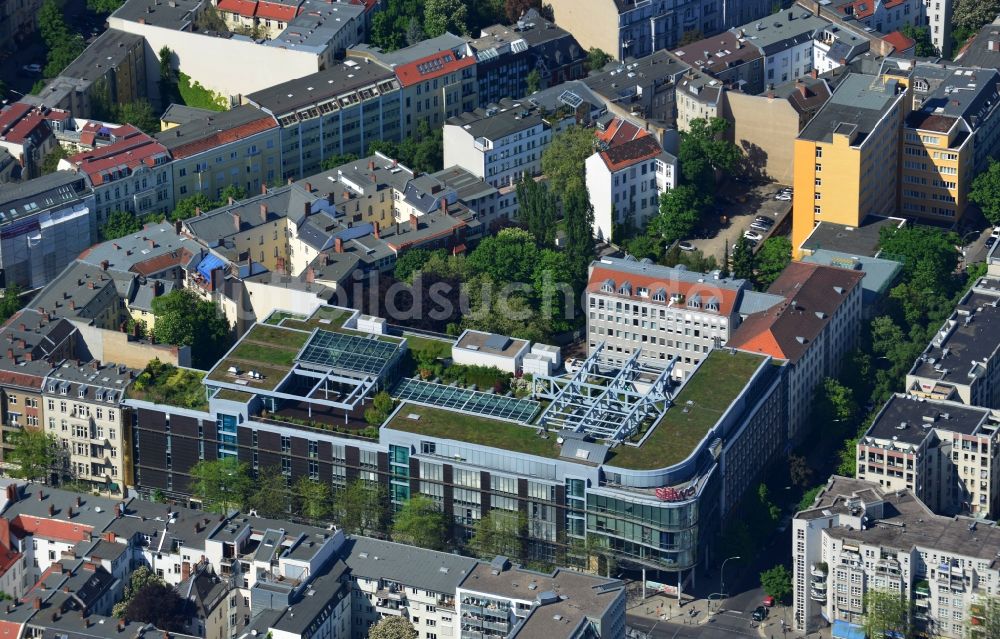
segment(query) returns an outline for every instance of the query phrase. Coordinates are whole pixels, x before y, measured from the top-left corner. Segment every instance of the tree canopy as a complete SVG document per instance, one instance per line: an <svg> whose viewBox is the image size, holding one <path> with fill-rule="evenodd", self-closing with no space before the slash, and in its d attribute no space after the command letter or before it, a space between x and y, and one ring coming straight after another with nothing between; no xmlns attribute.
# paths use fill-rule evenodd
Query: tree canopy
<svg viewBox="0 0 1000 639"><path fill-rule="evenodd" d="M760 290L766 290L778 277L791 261L792 246L790 240L783 236L775 236L765 240L754 257L756 272L754 279Z"/></svg>
<svg viewBox="0 0 1000 639"><path fill-rule="evenodd" d="M71 30L67 24L63 15L62 4L59 0L45 0L39 9L38 18L39 31L47 47L47 62L43 71L44 78L53 78L60 74L63 70L67 66L81 54L85 47L85 42L81 35Z"/></svg>
<svg viewBox="0 0 1000 639"><path fill-rule="evenodd" d="M22 308L21 295L23 291L17 284L13 284L2 290L2 296L0 296L0 325Z"/></svg>
<svg viewBox="0 0 1000 639"><path fill-rule="evenodd" d="M124 587L123 596L121 600L113 606L113 616L120 618L124 618L129 604L134 597L145 587L152 584L164 584L163 579L156 575L149 566L141 565L135 571L134 569Z"/></svg>
<svg viewBox="0 0 1000 639"><path fill-rule="evenodd" d="M952 15L952 23L959 27L971 31L975 31L993 20L1000 12L1000 0L958 0L955 4Z"/></svg>
<svg viewBox="0 0 1000 639"><path fill-rule="evenodd" d="M282 473L280 468L272 466L258 470L256 480L251 485L247 500L247 507L256 511L259 516L269 518L280 518L288 516L290 496L286 478Z"/></svg>
<svg viewBox="0 0 1000 639"><path fill-rule="evenodd" d="M143 227L141 222L133 213L126 211L116 210L109 215L105 224L100 227L100 235L101 241L108 241L120 238L141 231Z"/></svg>
<svg viewBox="0 0 1000 639"><path fill-rule="evenodd" d="M478 272L487 274L496 281L530 282L538 255L534 237L526 231L516 228L502 229L496 236L486 237L468 257L469 265Z"/></svg>
<svg viewBox="0 0 1000 639"><path fill-rule="evenodd" d="M601 70L612 58L610 55L599 48L595 47L591 47L588 52L586 63L587 70L596 71Z"/></svg>
<svg viewBox="0 0 1000 639"><path fill-rule="evenodd" d="M526 531L527 522L525 514L520 512L514 512L497 509L492 509L476 523L474 533L469 543L470 548L479 558L491 558L500 555L516 558L522 558L522 538Z"/></svg>
<svg viewBox="0 0 1000 639"><path fill-rule="evenodd" d="M418 633L408 618L402 616L388 615L380 620L369 629L368 639L417 639Z"/></svg>
<svg viewBox="0 0 1000 639"><path fill-rule="evenodd" d="M875 588L869 588L864 595L864 618L863 625L867 637L878 638L893 636L908 637L909 604L902 592Z"/></svg>
<svg viewBox="0 0 1000 639"><path fill-rule="evenodd" d="M573 190L582 189L586 191L584 174L586 158L594 153L594 135L593 130L577 126L573 126L553 136L551 143L542 153L541 162L542 171L547 178L551 193L566 194Z"/></svg>
<svg viewBox="0 0 1000 639"><path fill-rule="evenodd" d="M761 586L767 594L775 598L776 601L784 601L791 595L792 591L791 574L784 565L778 565L759 574L760 575Z"/></svg>
<svg viewBox="0 0 1000 639"><path fill-rule="evenodd" d="M883 228L880 234L880 249L887 258L901 261L903 265L903 276L909 283L923 289L928 289L948 294L953 288L953 274L957 266L959 255L955 248L959 242L959 237L954 233L946 233L934 228L922 226L907 226L903 228Z"/></svg>
<svg viewBox="0 0 1000 639"><path fill-rule="evenodd" d="M915 55L919 57L933 57L939 54L932 42L928 26L915 26L910 24L906 24L900 29L901 33L915 42Z"/></svg>
<svg viewBox="0 0 1000 639"><path fill-rule="evenodd" d="M416 494L406 501L395 515L392 531L392 537L394 541L406 544L434 550L445 550L448 533L448 522L444 514L433 500L424 495Z"/></svg>
<svg viewBox="0 0 1000 639"><path fill-rule="evenodd" d="M175 289L169 293L152 299L152 308L155 318L153 333L157 340L164 343L191 347L193 364L198 367L207 368L216 362L221 355L227 350L232 341L232 337L228 321L211 301L201 299L195 292L189 289Z"/></svg>
<svg viewBox="0 0 1000 639"><path fill-rule="evenodd" d="M738 147L723 136L730 124L722 118L714 117L707 120L699 118L691 120L688 131L681 134L678 158L682 175L687 183L693 185L701 196L710 196L714 191L716 173L731 173L740 162L741 153Z"/></svg>
<svg viewBox="0 0 1000 639"><path fill-rule="evenodd" d="M298 509L311 523L316 524L328 516L331 508L332 492L328 483L311 479L306 476L301 476L294 486L295 495L298 500Z"/></svg>
<svg viewBox="0 0 1000 639"><path fill-rule="evenodd" d="M189 488L192 494L202 502L204 509L224 514L230 510L242 508L253 486L253 482L249 475L249 468L247 464L239 461L233 456L218 460L203 460L196 463L190 470L191 482Z"/></svg>
<svg viewBox="0 0 1000 639"><path fill-rule="evenodd" d="M708 204L708 199L701 194L694 185L684 184L661 194L660 199L659 214L650 220L649 231L660 238L667 244L689 237L700 219L702 212Z"/></svg>
<svg viewBox="0 0 1000 639"><path fill-rule="evenodd" d="M389 517L388 506L388 498L385 488L380 484L367 482L361 479L356 479L348 484L345 488L335 493L332 514L346 532L353 534L368 535L385 532Z"/></svg>
<svg viewBox="0 0 1000 639"><path fill-rule="evenodd" d="M191 615L189 608L189 602L183 598L171 587L163 583L150 583L137 592L131 600L125 610L124 618L128 621L154 624L158 629L170 632L184 632Z"/></svg>
<svg viewBox="0 0 1000 639"><path fill-rule="evenodd" d="M984 215L992 225L1000 225L1000 163L990 157L988 168L974 178L968 197L970 200L980 206Z"/></svg>
<svg viewBox="0 0 1000 639"><path fill-rule="evenodd" d="M9 436L12 449L5 455L5 459L11 466L9 471L12 476L31 481L42 480L47 480L49 473L55 468L58 454L58 443L55 437L42 431L23 428Z"/></svg>

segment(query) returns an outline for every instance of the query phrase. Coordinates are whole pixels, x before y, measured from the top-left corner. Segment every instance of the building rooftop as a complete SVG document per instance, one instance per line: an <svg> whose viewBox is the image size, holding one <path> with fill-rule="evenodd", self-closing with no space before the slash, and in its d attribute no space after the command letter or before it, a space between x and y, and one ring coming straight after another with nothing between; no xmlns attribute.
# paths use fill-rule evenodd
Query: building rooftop
<svg viewBox="0 0 1000 639"><path fill-rule="evenodd" d="M110 306L116 303L120 299L130 297L136 278L135 274L116 270L106 270L101 267L76 260L72 262L39 292L31 304L37 309L43 308L50 316L89 321L98 317Z"/></svg>
<svg viewBox="0 0 1000 639"><path fill-rule="evenodd" d="M248 391L259 390L274 390L289 373L295 364L296 357L310 338L310 333L298 330L260 324L255 324L239 341L208 373L207 380L225 382L245 387Z"/></svg>
<svg viewBox="0 0 1000 639"><path fill-rule="evenodd" d="M890 285L895 282L902 268L900 262L887 259L863 256L856 256L823 249L819 249L800 260L804 262L862 271L864 275L862 285L865 290L878 295L884 294Z"/></svg>
<svg viewBox="0 0 1000 639"><path fill-rule="evenodd" d="M10 521L12 532L20 536L31 534L51 539L67 541L73 544L90 538L90 531L103 531L115 518L115 506L121 502L93 495L86 495L35 484L18 486L19 498L3 512L3 516Z"/></svg>
<svg viewBox="0 0 1000 639"><path fill-rule="evenodd" d="M1000 74L996 69L985 69L951 66L924 62L913 65L911 83L914 102L914 111L908 120L908 125L912 119L923 128L928 128L927 119L949 121L959 118L965 119L971 127L976 128L985 120L1000 101L998 90Z"/></svg>
<svg viewBox="0 0 1000 639"><path fill-rule="evenodd" d="M868 216L859 227L848 226L822 221L814 227L813 231L805 240L800 248L807 251L825 250L864 257L877 257L879 253L880 234L883 228L898 228L906 223L905 219Z"/></svg>
<svg viewBox="0 0 1000 639"><path fill-rule="evenodd" d="M760 58L762 54L756 47L750 46L746 39L740 37L739 32L727 31L678 48L673 51L674 55L685 63L696 69L713 75L717 75L731 68Z"/></svg>
<svg viewBox="0 0 1000 639"><path fill-rule="evenodd" d="M113 143L109 145L82 152L60 161L61 166L68 164L87 174L95 186L125 178L140 166L151 167L167 163L170 158L169 150L155 139L130 125L123 125L115 130L112 137Z"/></svg>
<svg viewBox="0 0 1000 639"><path fill-rule="evenodd" d="M498 190L487 182L461 167L457 166L452 166L432 174L432 177L438 180L448 188L455 191L459 200L469 203L494 195L498 194Z"/></svg>
<svg viewBox="0 0 1000 639"><path fill-rule="evenodd" d="M970 384L977 378L985 373L987 363L995 357L1000 344L1000 280L984 275L964 296L911 369L910 375L939 382L960 385Z"/></svg>
<svg viewBox="0 0 1000 639"><path fill-rule="evenodd" d="M102 33L72 62L60 72L60 76L89 81L93 81L103 77L111 70L126 60L136 47L144 46L144 37L114 29L108 29Z"/></svg>
<svg viewBox="0 0 1000 639"><path fill-rule="evenodd" d="M652 134L641 127L627 120L615 117L602 130L600 126L595 133L597 140L599 155L610 172L616 172L638 163L662 156L670 163L674 160L673 156L665 152Z"/></svg>
<svg viewBox="0 0 1000 639"><path fill-rule="evenodd" d="M177 367L173 365L151 362L126 392L126 398L195 410L207 410L208 406L205 388L202 382L206 374L199 370Z"/></svg>
<svg viewBox="0 0 1000 639"><path fill-rule="evenodd" d="M991 410L965 405L957 402L928 400L907 395L895 393L882 408L861 441L868 443L870 438L886 442L906 444L918 447L934 429L964 435L978 435L989 424L987 431L991 433L997 426L996 422L990 422Z"/></svg>
<svg viewBox="0 0 1000 639"><path fill-rule="evenodd" d="M451 595L479 563L476 559L444 552L433 551L402 544L362 537L349 537L343 546L344 560L354 576L374 580L389 580L406 587Z"/></svg>
<svg viewBox="0 0 1000 639"><path fill-rule="evenodd" d="M96 360L86 363L79 363L67 359L47 376L45 392L51 393L57 390L61 395L65 388L67 396L92 402L101 401L117 406L123 398L125 390L138 374L136 370L113 363L102 363Z"/></svg>
<svg viewBox="0 0 1000 639"><path fill-rule="evenodd" d="M287 23L287 26L277 37L263 41L264 46L310 51L319 54L323 53L334 39L338 37L342 30L349 27L355 31L356 36L354 40L358 40L356 19L364 13L366 7L348 2L331 2L316 0L303 0L299 6L297 15ZM349 45L355 42L349 38Z"/></svg>
<svg viewBox="0 0 1000 639"><path fill-rule="evenodd" d="M461 349L479 351L489 354L504 357L514 357L529 345L528 341L470 329L466 329L461 335L454 346Z"/></svg>
<svg viewBox="0 0 1000 639"><path fill-rule="evenodd" d="M241 105L229 110L220 112L206 111L199 117L189 117L186 122L155 134L155 138L170 152L174 159L181 159L215 149L220 146L277 127L277 123L274 117L250 105Z"/></svg>
<svg viewBox="0 0 1000 639"><path fill-rule="evenodd" d="M447 120L445 124L461 127L475 139L483 139L493 141L545 124L544 119L537 109L526 101L517 101L504 99L498 104L453 116Z"/></svg>
<svg viewBox="0 0 1000 639"><path fill-rule="evenodd" d="M382 95L398 89L399 85L393 72L378 64L367 63L357 59L348 58L321 71L263 89L245 96L246 101L273 115L285 124L286 118L307 107L323 105L321 110L338 109L344 104L352 104L372 96Z"/></svg>
<svg viewBox="0 0 1000 639"><path fill-rule="evenodd" d="M876 127L878 123L898 102L903 94L904 88L894 79L880 80L877 76L862 74L852 74L843 79L826 103L800 133L799 138L816 142L831 143L835 133L849 136L851 146L860 146Z"/></svg>
<svg viewBox="0 0 1000 639"><path fill-rule="evenodd" d="M986 69L993 69L1000 68L1000 14L992 22L982 27L975 37L958 55L956 61L964 65Z"/></svg>
<svg viewBox="0 0 1000 639"><path fill-rule="evenodd" d="M469 55L461 57L452 50L446 50L407 62L398 64L393 68L401 85L405 88L468 68L475 67L476 61L475 56Z"/></svg>
<svg viewBox="0 0 1000 639"><path fill-rule="evenodd" d="M9 224L26 215L33 215L43 211L59 208L82 200L92 193L86 178L72 171L57 171L28 181L0 184L0 225Z"/></svg>
<svg viewBox="0 0 1000 639"><path fill-rule="evenodd" d="M765 57L809 41L817 30L821 30L832 25L829 21L800 6L794 6L754 22L743 25L732 30L738 37L742 37L745 43L759 49Z"/></svg>
<svg viewBox="0 0 1000 639"><path fill-rule="evenodd" d="M45 376L53 369L53 363L48 359L65 356L67 342L72 338L76 330L71 323L62 319L54 319L47 313L43 313L33 308L25 308L13 315L0 331L0 335L6 343L6 348L0 356L0 383L23 388L40 389Z"/></svg>
<svg viewBox="0 0 1000 639"><path fill-rule="evenodd" d="M997 550L1000 546L1000 530L992 523L965 517L949 517L936 515L907 489L885 493L877 484L834 475L818 496L814 507L796 514L796 518L809 520L827 518L833 514L850 515L854 504L861 503L862 513L870 519L864 527L843 525L829 529L827 534L836 539L908 551L913 549L930 550L985 560L993 565L997 562Z"/></svg>
<svg viewBox="0 0 1000 639"><path fill-rule="evenodd" d="M183 30L190 31L196 13L201 11L207 0L178 0L168 3L157 0L127 0L123 5L113 12L112 16L126 21L137 22L172 30Z"/></svg>
<svg viewBox="0 0 1000 639"><path fill-rule="evenodd" d="M190 270L200 261L204 248L192 239L179 235L173 224L166 222L148 224L140 231L134 234L96 244L85 251L78 257L78 261L94 266L103 267L106 261L109 271L131 272L148 277L153 277L165 270L180 267Z"/></svg>
<svg viewBox="0 0 1000 639"><path fill-rule="evenodd" d="M497 55L502 55L512 50L517 53L523 49L515 43L522 41L530 47L536 47L554 40L565 38L573 38L571 34L554 23L541 16L536 8L530 8L521 19L510 25L496 24L482 28L478 37L474 38L468 38L469 45L478 52L494 50L495 54L479 55L481 60L488 59ZM577 50L585 56L586 52L580 51L577 44Z"/></svg>
<svg viewBox="0 0 1000 639"><path fill-rule="evenodd" d="M371 58L390 68L442 52L457 50L466 50L468 47L464 39L450 33L446 32L439 36L423 40L413 45L390 52L385 52L380 49L361 43L348 50L348 54L355 52L362 56Z"/></svg>
<svg viewBox="0 0 1000 639"><path fill-rule="evenodd" d="M621 445L613 449L607 465L638 470L664 468L683 461L695 451L699 444L753 378L766 357L750 353L715 349L709 353L676 394L670 408L654 426L651 434L640 446Z"/></svg>
<svg viewBox="0 0 1000 639"><path fill-rule="evenodd" d="M20 145L30 142L39 143L52 133L46 121L52 110L43 106L36 106L22 101L12 103L0 109L0 139L7 143Z"/></svg>

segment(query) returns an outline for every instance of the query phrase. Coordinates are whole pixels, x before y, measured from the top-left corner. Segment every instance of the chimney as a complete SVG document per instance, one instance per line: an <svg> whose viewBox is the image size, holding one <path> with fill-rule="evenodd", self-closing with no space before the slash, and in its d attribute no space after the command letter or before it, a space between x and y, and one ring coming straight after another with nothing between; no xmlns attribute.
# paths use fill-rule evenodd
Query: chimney
<svg viewBox="0 0 1000 639"><path fill-rule="evenodd" d="M288 179L287 177L287 185L291 185L293 184L293 180L290 176Z"/></svg>
<svg viewBox="0 0 1000 639"><path fill-rule="evenodd" d="M33 356L32 352L29 351L25 353L25 361L33 361Z"/></svg>
<svg viewBox="0 0 1000 639"><path fill-rule="evenodd" d="M13 349L7 349L7 359L14 361L16 361L15 358Z"/></svg>
<svg viewBox="0 0 1000 639"><path fill-rule="evenodd" d="M196 216L199 216L199 218L202 214L202 210L200 207L196 207L195 210Z"/></svg>
<svg viewBox="0 0 1000 639"><path fill-rule="evenodd" d="M122 509L120 504L116 504L114 510L115 518L120 518L122 515Z"/></svg>
<svg viewBox="0 0 1000 639"><path fill-rule="evenodd" d="M154 248L156 247L155 240L151 239L148 239L147 242L150 248Z"/></svg>
<svg viewBox="0 0 1000 639"><path fill-rule="evenodd" d="M262 184L260 193L263 195L266 195L267 193L267 186L266 184Z"/></svg>
<svg viewBox="0 0 1000 639"><path fill-rule="evenodd" d="M345 190L342 194L342 199L345 200L349 200L351 196L350 195L349 191Z"/></svg>
<svg viewBox="0 0 1000 639"><path fill-rule="evenodd" d="M228 206L229 205L233 205L235 201L233 197L231 196L230 195L227 199Z"/></svg>
<svg viewBox="0 0 1000 639"><path fill-rule="evenodd" d="M19 330L22 332L26 332L27 328L26 329L26 324L22 322L22 323L19 324Z"/></svg>
<svg viewBox="0 0 1000 639"><path fill-rule="evenodd" d="M122 618L118 620L118 631L119 633L123 631L124 631L126 623L124 619Z"/></svg>
<svg viewBox="0 0 1000 639"><path fill-rule="evenodd" d="M55 506L52 504L50 504L48 510L49 515L50 517L54 516L55 510Z"/></svg>
<svg viewBox="0 0 1000 639"><path fill-rule="evenodd" d="M806 85L800 80L796 85L799 92L803 99L808 98L808 93Z"/></svg>
<svg viewBox="0 0 1000 639"><path fill-rule="evenodd" d="M70 309L76 310L75 309L76 307L75 300L71 300L70 299L69 304Z"/></svg>
<svg viewBox="0 0 1000 639"><path fill-rule="evenodd" d="M181 220L177 220L174 225L174 229L176 234L180 235L182 230L182 222Z"/></svg>
<svg viewBox="0 0 1000 639"><path fill-rule="evenodd" d="M343 242L341 238L337 237L336 239L335 237L335 252L338 253L343 253Z"/></svg>
<svg viewBox="0 0 1000 639"><path fill-rule="evenodd" d="M375 173L373 171L370 175L371 182L374 184L377 184L377 177Z"/></svg>
<svg viewBox="0 0 1000 639"><path fill-rule="evenodd" d="M40 501L44 500L44 492L40 488L37 494L38 500Z"/></svg>
<svg viewBox="0 0 1000 639"><path fill-rule="evenodd" d="M234 228L238 233L241 229L241 219L240 215L236 213L232 213L234 224Z"/></svg>
<svg viewBox="0 0 1000 639"><path fill-rule="evenodd" d="M373 222L373 232L374 236L376 239L380 239L380 228L379 224L377 221Z"/></svg>
<svg viewBox="0 0 1000 639"><path fill-rule="evenodd" d="M304 203L304 214L307 216L311 214L311 203L307 201L307 202Z"/></svg>
<svg viewBox="0 0 1000 639"><path fill-rule="evenodd" d="M419 227L418 219L415 214L411 214L409 219L410 227L413 231L417 231Z"/></svg>
<svg viewBox="0 0 1000 639"><path fill-rule="evenodd" d="M102 270L107 271L109 267L109 261L107 260L103 260L100 265Z"/></svg>
<svg viewBox="0 0 1000 639"><path fill-rule="evenodd" d="M368 167L370 171L374 171L376 167L376 164L374 160L371 160Z"/></svg>
<svg viewBox="0 0 1000 639"><path fill-rule="evenodd" d="M308 193L312 193L312 187L311 183L307 181L304 185L306 190Z"/></svg>
<svg viewBox="0 0 1000 639"><path fill-rule="evenodd" d="M266 203L260 203L260 216L263 223L267 222L268 211L268 207Z"/></svg>
<svg viewBox="0 0 1000 639"><path fill-rule="evenodd" d="M72 519L74 516L74 511L72 506L71 505L68 509L67 514L68 514L68 518Z"/></svg>
<svg viewBox="0 0 1000 639"><path fill-rule="evenodd" d="M443 214L447 215L449 206L448 202L446 198L442 198L442 199L440 203L440 209Z"/></svg>
<svg viewBox="0 0 1000 639"><path fill-rule="evenodd" d="M845 66L847 65L847 61L846 58L842 58L838 61L841 66Z"/></svg>
<svg viewBox="0 0 1000 639"><path fill-rule="evenodd" d="M305 278L306 283L313 283L315 280L315 272L313 267L310 266L306 269Z"/></svg>
<svg viewBox="0 0 1000 639"><path fill-rule="evenodd" d="M33 600L33 608L36 610L40 610L42 606L42 601L40 597L35 597Z"/></svg>

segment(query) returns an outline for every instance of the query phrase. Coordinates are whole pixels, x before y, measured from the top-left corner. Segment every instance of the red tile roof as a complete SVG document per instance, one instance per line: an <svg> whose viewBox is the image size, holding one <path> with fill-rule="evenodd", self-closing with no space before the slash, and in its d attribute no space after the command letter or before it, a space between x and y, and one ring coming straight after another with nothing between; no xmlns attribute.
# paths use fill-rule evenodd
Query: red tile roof
<svg viewBox="0 0 1000 639"><path fill-rule="evenodd" d="M147 260L135 263L130 270L144 276L150 276L172 267L186 264L192 258L192 253L186 249L181 249L169 252Z"/></svg>
<svg viewBox="0 0 1000 639"><path fill-rule="evenodd" d="M277 127L276 121L270 116L266 116L229 129L217 131L206 136L178 146L173 148L172 154L175 159L179 159L192 156L207 150Z"/></svg>
<svg viewBox="0 0 1000 639"><path fill-rule="evenodd" d="M13 550L11 546L9 523L7 519L0 517L0 575L5 574L17 561L21 556L21 554Z"/></svg>
<svg viewBox="0 0 1000 639"><path fill-rule="evenodd" d="M894 48L895 52L900 53L907 52L915 46L915 41L898 31L895 31L883 37L883 40Z"/></svg>
<svg viewBox="0 0 1000 639"><path fill-rule="evenodd" d="M300 3L290 4L253 0L220 0L217 6L219 11L236 14L247 17L256 17L266 19L278 20L287 24L301 12Z"/></svg>
<svg viewBox="0 0 1000 639"><path fill-rule="evenodd" d="M256 10L256 2L252 0L219 0L217 7L218 11L237 14L248 17L253 17Z"/></svg>
<svg viewBox="0 0 1000 639"><path fill-rule="evenodd" d="M713 285L712 281L698 282L659 278L654 276L624 271L596 264L591 272L587 288L588 293L602 293L601 288L610 280L613 284L615 291L612 295L619 298L625 298L649 302L652 297L641 297L637 294L640 287L648 290L650 296L654 295L660 289L664 289L666 302L661 303L666 307L671 304L671 296L679 294L687 300L699 296L705 302L714 297L718 302L718 311L708 311L704 302L699 311L729 317L734 311L741 292L734 288ZM619 293L621 286L627 282L631 285L631 294ZM684 305L677 308L686 308Z"/></svg>
<svg viewBox="0 0 1000 639"><path fill-rule="evenodd" d="M750 315L731 336L727 346L764 354L795 363L801 358L826 326L853 289L861 283L864 272L801 262L791 262L767 291L785 297L785 301L771 309Z"/></svg>
<svg viewBox="0 0 1000 639"><path fill-rule="evenodd" d="M379 0L351 0L351 4L359 5L363 5L365 7L365 11L368 12L372 11L378 4Z"/></svg>
<svg viewBox="0 0 1000 639"><path fill-rule="evenodd" d="M475 56L467 56L459 59L452 50L445 50L396 67L395 71L398 79L403 87L412 86L422 81L429 80L475 65Z"/></svg>
<svg viewBox="0 0 1000 639"><path fill-rule="evenodd" d="M662 148L652 135L628 121L616 117L604 131L597 131L596 136L606 147L600 154L606 166L613 172L617 171L637 163L651 159L662 153Z"/></svg>
<svg viewBox="0 0 1000 639"><path fill-rule="evenodd" d="M158 158L169 158L169 152L164 146L148 135L130 126L122 126L113 133L120 139L105 147L80 153L69 157L68 161L87 174L95 185L104 184L106 176L111 181L109 174L113 171L126 167L129 173L141 165L154 166Z"/></svg>
<svg viewBox="0 0 1000 639"><path fill-rule="evenodd" d="M13 144L22 144L33 135L44 137L51 133L46 123L45 113L41 110L26 104L18 102L11 105L0 111L0 140Z"/></svg>
<svg viewBox="0 0 1000 639"><path fill-rule="evenodd" d="M63 541L69 543L76 543L90 538L90 534L93 529L92 526L31 515L17 515L11 523L12 532L20 537L27 535L35 535L48 539Z"/></svg>

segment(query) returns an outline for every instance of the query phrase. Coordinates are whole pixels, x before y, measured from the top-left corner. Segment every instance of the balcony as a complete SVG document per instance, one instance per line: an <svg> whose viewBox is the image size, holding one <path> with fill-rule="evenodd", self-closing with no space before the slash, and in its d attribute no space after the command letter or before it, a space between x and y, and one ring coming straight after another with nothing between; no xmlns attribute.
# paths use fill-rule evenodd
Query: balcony
<svg viewBox="0 0 1000 639"><path fill-rule="evenodd" d="M810 591L810 599L814 601L821 602L826 602L826 593L825 589L822 591L812 588Z"/></svg>
<svg viewBox="0 0 1000 639"><path fill-rule="evenodd" d="M828 574L828 565L824 562L817 564L813 564L811 567L810 573L813 577L817 577L825 579Z"/></svg>
<svg viewBox="0 0 1000 639"><path fill-rule="evenodd" d="M825 581L817 580L814 579L810 585L811 588L818 591L827 592L827 585Z"/></svg>
<svg viewBox="0 0 1000 639"><path fill-rule="evenodd" d="M914 592L917 597L929 597L930 593L929 582L926 580L922 580L917 582L914 586Z"/></svg>
<svg viewBox="0 0 1000 639"><path fill-rule="evenodd" d="M376 598L375 604L375 608L378 613L386 615L398 616L402 616L405 608L400 601L392 599Z"/></svg>

